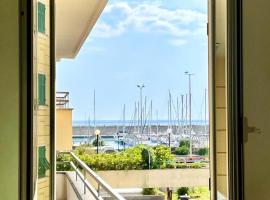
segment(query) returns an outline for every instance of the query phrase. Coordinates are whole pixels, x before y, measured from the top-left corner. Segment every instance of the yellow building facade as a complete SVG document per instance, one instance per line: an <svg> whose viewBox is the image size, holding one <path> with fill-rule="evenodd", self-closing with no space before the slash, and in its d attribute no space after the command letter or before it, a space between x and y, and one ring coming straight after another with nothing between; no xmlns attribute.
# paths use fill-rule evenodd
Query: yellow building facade
<svg viewBox="0 0 270 200"><path fill-rule="evenodd" d="M71 108L56 108L56 151L68 151L72 150L72 113L73 109Z"/></svg>
<svg viewBox="0 0 270 200"><path fill-rule="evenodd" d="M34 57L33 70L35 78L33 82L34 82L34 115L33 122L34 126L33 149L37 151L32 153L36 154L36 159L33 163L33 168L36 169L36 188L37 188L35 196L36 196L38 200L46 200L51 198L51 170L52 160L50 155L52 146L51 141L51 103L50 101L51 97L50 92L51 94L51 61L50 57L51 53L50 42L50 0L39 0L34 2L35 7L34 10L34 16L36 16L34 23L34 31L33 40L34 48L33 55Z"/></svg>

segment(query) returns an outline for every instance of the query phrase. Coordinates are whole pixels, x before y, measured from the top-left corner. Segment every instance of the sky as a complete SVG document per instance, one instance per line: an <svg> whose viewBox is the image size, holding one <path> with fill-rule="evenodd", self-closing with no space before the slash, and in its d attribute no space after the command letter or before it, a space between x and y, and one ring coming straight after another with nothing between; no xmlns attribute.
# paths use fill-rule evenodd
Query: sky
<svg viewBox="0 0 270 200"><path fill-rule="evenodd" d="M192 77L192 119L204 119L204 92L208 85L207 69L207 32L206 28L207 18L207 0L110 0L93 29L75 59L63 59L57 63L57 91L70 91L70 105L73 109L73 120L93 119L93 92L96 91L96 120L121 120L124 103L126 107L126 119L130 119L134 112L135 102L139 100L139 91L136 85L142 83L146 86L143 90L143 95L147 97L148 106L151 99L153 103L153 116L158 111L159 119L167 119L168 91L171 92L174 106L176 106L176 99L188 92L188 79L184 72L188 71L195 74Z"/></svg>

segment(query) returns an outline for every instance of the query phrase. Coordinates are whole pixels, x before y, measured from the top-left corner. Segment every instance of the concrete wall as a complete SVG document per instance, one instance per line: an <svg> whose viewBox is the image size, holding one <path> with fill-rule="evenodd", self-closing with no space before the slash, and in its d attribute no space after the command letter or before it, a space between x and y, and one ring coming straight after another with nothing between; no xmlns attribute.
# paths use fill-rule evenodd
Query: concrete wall
<svg viewBox="0 0 270 200"><path fill-rule="evenodd" d="M19 120L19 77L20 73L19 62L19 12L19 4L18 0L0 0L0 24L1 28L0 35L0 91L1 95L0 102L0 125L1 129L0 138L0 175L1 179L0 186L0 199L14 200L18 199L19 195Z"/></svg>
<svg viewBox="0 0 270 200"><path fill-rule="evenodd" d="M72 150L72 109L62 108L57 108L56 111L56 151Z"/></svg>
<svg viewBox="0 0 270 200"><path fill-rule="evenodd" d="M244 87L244 115L247 120L245 127L244 162L245 199L250 200L257 199L266 200L270 199L270 192L269 188L270 184L270 172L269 174L270 158L269 154L270 146L270 125L269 121L270 117L270 39L269 35L270 31L270 11L269 13L270 4L270 0L261 0L257 1L251 0L243 0L243 51L244 55L243 59ZM252 129L252 127L261 129L257 131Z"/></svg>
<svg viewBox="0 0 270 200"><path fill-rule="evenodd" d="M163 170L126 170L108 171L98 171L97 174L103 179L111 186L114 188L132 188L163 187L181 187L204 186L208 187L209 175L209 169L165 169ZM91 180L88 176L88 180L94 185L95 185Z"/></svg>
<svg viewBox="0 0 270 200"><path fill-rule="evenodd" d="M78 198L70 182L65 173L57 173L56 176L56 200L78 200Z"/></svg>

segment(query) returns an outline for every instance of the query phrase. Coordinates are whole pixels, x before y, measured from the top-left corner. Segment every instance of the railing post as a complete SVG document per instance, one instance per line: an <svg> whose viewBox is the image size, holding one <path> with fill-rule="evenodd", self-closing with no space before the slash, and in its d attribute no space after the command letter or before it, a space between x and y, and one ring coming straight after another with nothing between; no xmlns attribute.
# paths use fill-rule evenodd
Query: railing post
<svg viewBox="0 0 270 200"><path fill-rule="evenodd" d="M98 184L98 186L97 191L99 197L100 195L100 184Z"/></svg>
<svg viewBox="0 0 270 200"><path fill-rule="evenodd" d="M84 194L86 194L86 170L85 169L83 170L84 174Z"/></svg>
<svg viewBox="0 0 270 200"><path fill-rule="evenodd" d="M77 180L77 175L78 177L77 168L78 170L77 165L75 170L76 172L76 182Z"/></svg>

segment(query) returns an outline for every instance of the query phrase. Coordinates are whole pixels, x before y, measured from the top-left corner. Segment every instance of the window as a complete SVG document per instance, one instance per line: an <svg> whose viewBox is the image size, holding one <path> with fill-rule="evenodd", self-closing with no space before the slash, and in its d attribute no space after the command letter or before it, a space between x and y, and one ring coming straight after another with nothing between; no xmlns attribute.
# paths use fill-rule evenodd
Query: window
<svg viewBox="0 0 270 200"><path fill-rule="evenodd" d="M38 5L38 32L45 33L45 6L44 4L39 2Z"/></svg>
<svg viewBox="0 0 270 200"><path fill-rule="evenodd" d="M38 101L39 105L45 105L46 101L45 94L46 96L46 76L43 74L38 74Z"/></svg>
<svg viewBox="0 0 270 200"><path fill-rule="evenodd" d="M46 147L44 146L40 146L38 150L39 161L38 162L38 177L41 178L45 177L46 173L46 170L50 169L50 165L46 158Z"/></svg>

